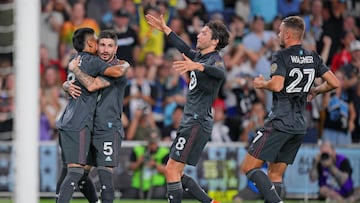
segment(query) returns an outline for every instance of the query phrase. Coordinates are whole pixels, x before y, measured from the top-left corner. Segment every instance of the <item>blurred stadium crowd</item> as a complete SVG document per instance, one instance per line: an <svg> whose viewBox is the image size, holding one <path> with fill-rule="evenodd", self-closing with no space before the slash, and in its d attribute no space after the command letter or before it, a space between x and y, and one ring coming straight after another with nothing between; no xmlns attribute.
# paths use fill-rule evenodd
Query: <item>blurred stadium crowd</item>
<svg viewBox="0 0 360 203"><path fill-rule="evenodd" d="M341 88L308 104L308 133L304 142L315 143L326 133L335 134L344 139L334 144L351 144L360 142L360 40L360 18L360 1L354 0L141 0L41 0L40 72L41 76L39 100L40 110L40 132L39 137L40 141L57 140L55 122L66 106L67 96L62 88L62 82L66 80L66 71L69 58L76 52L72 47L72 33L79 27L91 27L98 33L105 29L114 29L118 36L118 45L117 58L129 61L133 68L128 73L128 82L125 93L123 122L126 132L126 140L145 140L150 132L158 131L164 141L170 141L175 138L181 116L189 79L187 75L180 75L171 68L173 60L181 60L182 56L166 39L163 34L149 27L143 17L147 12L156 15L163 14L169 26L191 46L195 47L197 35L204 24L210 20L224 21L228 27L231 34L230 44L221 52L225 61L227 78L213 106L215 122L211 141L222 142L248 142L253 137L255 129L262 125L271 105L271 93L253 88L252 81L253 77L261 74L269 79L271 63L271 53L281 48L277 36L282 18L291 15L301 15L306 23L304 47L318 52L326 63L337 75L341 81ZM14 2L10 0L0 0L0 85L0 141L12 140L14 102L14 69L13 64Z"/></svg>

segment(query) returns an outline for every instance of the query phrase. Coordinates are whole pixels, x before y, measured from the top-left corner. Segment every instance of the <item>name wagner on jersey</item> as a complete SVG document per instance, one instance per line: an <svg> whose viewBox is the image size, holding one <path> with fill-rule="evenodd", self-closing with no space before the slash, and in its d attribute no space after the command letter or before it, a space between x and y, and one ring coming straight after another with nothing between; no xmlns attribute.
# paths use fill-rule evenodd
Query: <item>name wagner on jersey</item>
<svg viewBox="0 0 360 203"><path fill-rule="evenodd" d="M314 63L313 56L290 56L291 60L292 63L303 64L307 64Z"/></svg>

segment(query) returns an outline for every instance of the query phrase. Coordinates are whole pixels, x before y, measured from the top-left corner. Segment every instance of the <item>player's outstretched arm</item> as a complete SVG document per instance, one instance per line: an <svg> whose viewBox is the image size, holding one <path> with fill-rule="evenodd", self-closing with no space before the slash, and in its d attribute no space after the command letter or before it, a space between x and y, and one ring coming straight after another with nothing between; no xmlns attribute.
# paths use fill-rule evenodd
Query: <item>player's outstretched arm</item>
<svg viewBox="0 0 360 203"><path fill-rule="evenodd" d="M147 21L148 24L152 27L160 31L166 33L164 34L168 35L172 32L171 28L167 26L165 21L163 15L162 16L161 14L159 19L154 16L150 14L147 14L145 17Z"/></svg>

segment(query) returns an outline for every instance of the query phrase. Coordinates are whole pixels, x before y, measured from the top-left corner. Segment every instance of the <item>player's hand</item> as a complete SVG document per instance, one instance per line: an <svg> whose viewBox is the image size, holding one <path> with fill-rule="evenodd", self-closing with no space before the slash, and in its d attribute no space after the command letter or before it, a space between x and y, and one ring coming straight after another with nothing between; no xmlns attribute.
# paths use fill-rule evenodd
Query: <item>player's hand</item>
<svg viewBox="0 0 360 203"><path fill-rule="evenodd" d="M259 76L254 79L253 84L255 88L262 88L263 82L265 81L264 77L260 74Z"/></svg>
<svg viewBox="0 0 360 203"><path fill-rule="evenodd" d="M79 55L71 61L70 62L68 66L68 67L70 71L74 71L75 68L78 67L81 59L81 56Z"/></svg>
<svg viewBox="0 0 360 203"><path fill-rule="evenodd" d="M309 102L314 99L317 95L316 89L314 87L312 88L311 88L309 93L307 97L307 102Z"/></svg>
<svg viewBox="0 0 360 203"><path fill-rule="evenodd" d="M130 65L127 61L123 60L118 60L119 65L120 65L125 68L131 67L130 66Z"/></svg>
<svg viewBox="0 0 360 203"><path fill-rule="evenodd" d="M146 14L148 15L145 15L146 20L148 24L156 29L160 30L160 31L164 32L164 28L166 27L166 23L164 19L162 14L160 15L160 19L159 19L154 16L150 14Z"/></svg>
<svg viewBox="0 0 360 203"><path fill-rule="evenodd" d="M69 81L69 87L68 92L71 97L75 99L81 95L81 87L78 86L74 84L74 81Z"/></svg>
<svg viewBox="0 0 360 203"><path fill-rule="evenodd" d="M200 65L202 68L202 65L198 63L194 62L184 54L182 54L182 55L185 60L181 61L174 61L173 63L173 67L178 73L182 74L188 72L188 71L197 70L198 70Z"/></svg>

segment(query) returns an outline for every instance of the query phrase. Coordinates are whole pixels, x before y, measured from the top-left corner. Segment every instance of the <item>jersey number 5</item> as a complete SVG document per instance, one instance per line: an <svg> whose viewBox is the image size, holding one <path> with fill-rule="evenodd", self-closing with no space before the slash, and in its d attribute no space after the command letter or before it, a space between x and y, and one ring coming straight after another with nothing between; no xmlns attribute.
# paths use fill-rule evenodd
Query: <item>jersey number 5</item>
<svg viewBox="0 0 360 203"><path fill-rule="evenodd" d="M295 68L291 70L289 74L290 77L295 77L295 80L289 84L286 88L286 92L289 93L308 92L309 92L311 86L315 78L315 70L313 69L303 69ZM301 86L302 84L301 82L304 76L304 75L308 75L308 78L305 85L303 87Z"/></svg>

